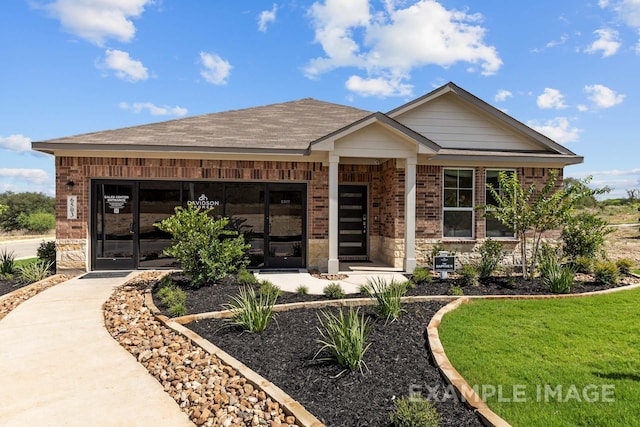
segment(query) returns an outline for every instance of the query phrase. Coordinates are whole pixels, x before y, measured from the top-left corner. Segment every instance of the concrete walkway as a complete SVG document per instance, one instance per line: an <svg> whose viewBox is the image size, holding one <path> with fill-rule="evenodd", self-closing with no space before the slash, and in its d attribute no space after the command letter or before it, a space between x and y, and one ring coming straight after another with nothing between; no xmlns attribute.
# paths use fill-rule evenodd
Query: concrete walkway
<svg viewBox="0 0 640 427"><path fill-rule="evenodd" d="M111 337L104 327L102 306L116 287L136 274L132 273L128 277L103 279L73 279L48 289L20 305L0 322L0 427L45 426L114 426L194 426L172 398L163 391L163 387L125 350Z"/></svg>

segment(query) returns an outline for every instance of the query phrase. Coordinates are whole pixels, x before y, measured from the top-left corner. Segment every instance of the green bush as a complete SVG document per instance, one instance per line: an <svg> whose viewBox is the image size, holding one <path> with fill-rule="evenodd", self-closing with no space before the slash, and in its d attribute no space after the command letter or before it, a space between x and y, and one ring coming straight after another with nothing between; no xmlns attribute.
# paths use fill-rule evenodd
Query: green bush
<svg viewBox="0 0 640 427"><path fill-rule="evenodd" d="M14 251L9 252L4 248L0 253L0 274L4 276L12 275L14 271L15 267L15 255Z"/></svg>
<svg viewBox="0 0 640 427"><path fill-rule="evenodd" d="M411 278L412 282L418 284L427 284L432 282L433 278L429 269L422 267L416 267L413 272Z"/></svg>
<svg viewBox="0 0 640 427"><path fill-rule="evenodd" d="M609 260L602 260L596 262L594 266L594 273L596 281L603 284L608 285L614 285L618 284L619 280L619 272L618 268L615 263Z"/></svg>
<svg viewBox="0 0 640 427"><path fill-rule="evenodd" d="M591 213L583 212L570 218L562 230L563 250L564 254L570 259L574 260L579 257L583 257L596 258L602 255L604 251L605 236L613 231L608 222Z"/></svg>
<svg viewBox="0 0 640 427"><path fill-rule="evenodd" d="M18 214L17 221L22 228L34 233L44 233L55 228L56 222L55 214L41 211L37 211L28 214L24 213Z"/></svg>
<svg viewBox="0 0 640 427"><path fill-rule="evenodd" d="M417 397L404 397L404 396L394 400L394 410L390 415L390 421L394 427L438 427L442 420L441 415L437 412L434 406L430 402L423 398Z"/></svg>
<svg viewBox="0 0 640 427"><path fill-rule="evenodd" d="M258 284L258 280L253 273L249 271L244 268L240 268L238 271L236 280L239 285L247 286L248 285L256 285Z"/></svg>
<svg viewBox="0 0 640 427"><path fill-rule="evenodd" d="M346 369L354 371L358 368L362 374L363 369L368 369L364 360L364 355L370 346L367 342L371 329L368 319L364 316L360 316L358 308L354 309L350 307L345 317L344 312L340 309L337 316L329 312L321 311L318 315L318 319L321 326L317 328L322 338L316 341L322 346L315 355L314 360L324 350L328 350L332 357L319 360L333 360Z"/></svg>
<svg viewBox="0 0 640 427"><path fill-rule="evenodd" d="M545 250L543 255L540 260L539 269L540 275L544 284L547 286L552 293L563 294L567 294L571 292L574 286L575 273L571 267L562 265L560 255L552 250Z"/></svg>
<svg viewBox="0 0 640 427"><path fill-rule="evenodd" d="M186 293L175 284L173 282L169 276L164 276L160 283L160 287L157 294L163 304L167 309L170 316L175 317L182 316L187 313L186 306Z"/></svg>
<svg viewBox="0 0 640 427"><path fill-rule="evenodd" d="M43 260L38 260L38 261L31 263L21 265L16 267L16 271L20 276L20 281L25 284L37 282L44 279L50 275L51 267L51 263Z"/></svg>
<svg viewBox="0 0 640 427"><path fill-rule="evenodd" d="M463 290L460 286L451 284L453 285L450 286L449 293L450 295L455 296L462 296L464 295L464 291Z"/></svg>
<svg viewBox="0 0 640 427"><path fill-rule="evenodd" d="M477 286L479 283L478 279L479 275L478 267L472 264L464 264L460 271L461 278L463 286Z"/></svg>
<svg viewBox="0 0 640 427"><path fill-rule="evenodd" d="M621 274L625 274L625 275L630 273L633 266L634 266L634 262L631 260L627 258L623 258L616 261L616 266L617 266L620 273Z"/></svg>
<svg viewBox="0 0 640 427"><path fill-rule="evenodd" d="M478 266L478 273L480 278L488 278L497 268L504 256L504 252L501 243L489 238L484 241L480 247L479 250L481 257Z"/></svg>
<svg viewBox="0 0 640 427"><path fill-rule="evenodd" d="M18 220L18 218L22 213L24 218L28 218L29 215L36 212L45 212L55 216L55 198L41 193L28 192L24 193L14 193L9 191L0 194L0 204L4 205L8 208L0 213L0 228L8 231L19 230L24 228Z"/></svg>
<svg viewBox="0 0 640 427"><path fill-rule="evenodd" d="M589 257L579 256L571 260L571 264L577 273L590 274L593 272L593 259Z"/></svg>
<svg viewBox="0 0 640 427"><path fill-rule="evenodd" d="M232 312L230 321L243 328L244 331L252 333L264 331L270 322L274 317L273 307L278 297L272 294L260 293L257 295L252 287L247 286L240 289L239 294L231 298L230 302L224 306Z"/></svg>
<svg viewBox="0 0 640 427"><path fill-rule="evenodd" d="M340 284L335 282L332 282L325 286L323 290L324 295L330 298L335 299L341 299L345 297L345 292Z"/></svg>
<svg viewBox="0 0 640 427"><path fill-rule="evenodd" d="M300 295L307 295L309 292L309 290L307 286L302 284L296 288L296 293Z"/></svg>
<svg viewBox="0 0 640 427"><path fill-rule="evenodd" d="M180 263L185 273L191 276L193 286L197 288L206 284L215 282L233 273L246 266L247 262L245 251L250 247L245 242L243 237L235 231L226 229L229 222L228 218L215 219L209 215L210 210L202 211L190 204L187 208L176 207L174 215L156 224L158 228L172 235L173 245L163 250L166 255L176 258Z"/></svg>
<svg viewBox="0 0 640 427"><path fill-rule="evenodd" d="M369 285L365 283L366 284L360 284L359 287L359 293L360 293L368 297L371 297L372 295L372 291Z"/></svg>
<svg viewBox="0 0 640 427"><path fill-rule="evenodd" d="M43 241L39 246L37 250L37 255L38 259L51 263L51 271L56 272L56 246L55 241Z"/></svg>
<svg viewBox="0 0 640 427"><path fill-rule="evenodd" d="M396 320L404 310L402 308L401 298L405 294L407 289L406 284L393 281L389 284L383 277L377 277L367 280L368 287L371 291L370 294L376 301L375 311L380 318L384 318L386 322Z"/></svg>
<svg viewBox="0 0 640 427"><path fill-rule="evenodd" d="M259 295L275 299L282 295L282 290L278 286L267 280L262 280L259 285Z"/></svg>

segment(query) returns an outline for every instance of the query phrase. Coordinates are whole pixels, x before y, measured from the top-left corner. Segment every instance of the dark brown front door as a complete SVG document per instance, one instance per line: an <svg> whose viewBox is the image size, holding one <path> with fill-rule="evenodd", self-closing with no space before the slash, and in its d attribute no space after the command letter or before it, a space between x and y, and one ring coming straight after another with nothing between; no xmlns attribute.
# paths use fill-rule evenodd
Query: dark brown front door
<svg viewBox="0 0 640 427"><path fill-rule="evenodd" d="M367 186L361 185L339 185L339 225L338 229L339 235L339 250L338 254L341 260L364 260L368 259L368 245L367 228L368 224L367 211Z"/></svg>
<svg viewBox="0 0 640 427"><path fill-rule="evenodd" d="M266 211L265 238L265 268L301 268L305 266L305 231L306 193L304 184L268 184Z"/></svg>

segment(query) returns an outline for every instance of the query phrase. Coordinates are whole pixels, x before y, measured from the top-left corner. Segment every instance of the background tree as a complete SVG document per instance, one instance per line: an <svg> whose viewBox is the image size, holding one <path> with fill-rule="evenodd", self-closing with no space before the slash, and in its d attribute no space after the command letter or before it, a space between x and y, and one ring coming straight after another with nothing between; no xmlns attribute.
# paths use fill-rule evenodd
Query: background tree
<svg viewBox="0 0 640 427"><path fill-rule="evenodd" d="M42 212L50 214L55 217L55 199L42 193L29 192L23 193L14 193L9 191L0 194L0 204L8 206L6 210L0 214L0 227L6 231L19 230L25 228L24 218L37 212ZM22 222L18 219L23 213Z"/></svg>

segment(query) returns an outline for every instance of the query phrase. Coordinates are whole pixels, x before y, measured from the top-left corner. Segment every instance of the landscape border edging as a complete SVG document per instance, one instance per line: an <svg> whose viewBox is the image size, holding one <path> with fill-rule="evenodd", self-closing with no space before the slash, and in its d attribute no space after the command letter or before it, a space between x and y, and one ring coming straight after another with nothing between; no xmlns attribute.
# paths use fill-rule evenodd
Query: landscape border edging
<svg viewBox="0 0 640 427"><path fill-rule="evenodd" d="M39 281L30 284L25 286L20 287L15 290L4 295L0 296L0 303L9 298L13 297L17 295L17 293L22 292L22 291L27 292L34 288L41 286L43 282L53 279L59 276L64 278L64 274L58 273L47 277Z"/></svg>

